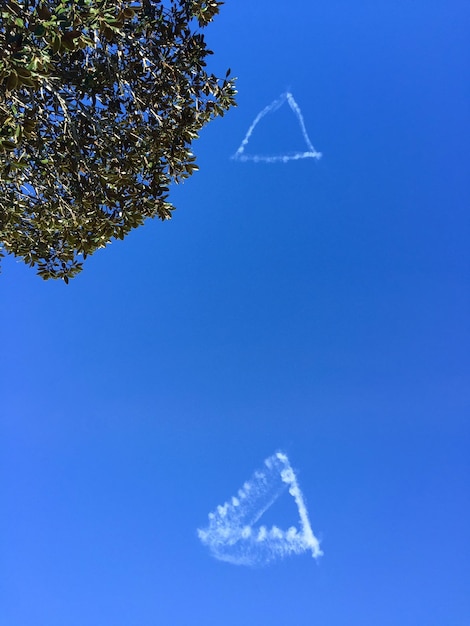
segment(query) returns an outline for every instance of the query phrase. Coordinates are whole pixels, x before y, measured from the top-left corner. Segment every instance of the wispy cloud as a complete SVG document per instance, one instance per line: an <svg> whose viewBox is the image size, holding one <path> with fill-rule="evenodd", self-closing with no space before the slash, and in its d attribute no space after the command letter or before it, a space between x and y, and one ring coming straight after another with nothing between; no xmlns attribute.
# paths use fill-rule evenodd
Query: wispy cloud
<svg viewBox="0 0 470 626"><path fill-rule="evenodd" d="M203 529L198 529L198 535L203 544L207 545L214 557L220 560L239 565L259 566L291 554L299 554L310 551L315 559L322 554L319 543L312 530L309 520L306 506L294 472L286 455L280 451L265 460L263 469L256 471L253 475L230 501L218 506L215 511L209 514L209 525ZM254 526L266 511L287 488L298 508L300 530L294 526L285 531L277 527Z"/></svg>
<svg viewBox="0 0 470 626"><path fill-rule="evenodd" d="M248 130L242 142L232 158L239 161L246 162L246 161L271 163L280 162L285 162L308 158L320 159L321 153L316 151L308 135L301 110L291 92L286 92L263 109L257 115ZM307 150L297 152L293 154L277 155L267 155L249 154L245 153L245 149L248 144L256 126L264 116L275 111L281 107L286 101L297 118Z"/></svg>

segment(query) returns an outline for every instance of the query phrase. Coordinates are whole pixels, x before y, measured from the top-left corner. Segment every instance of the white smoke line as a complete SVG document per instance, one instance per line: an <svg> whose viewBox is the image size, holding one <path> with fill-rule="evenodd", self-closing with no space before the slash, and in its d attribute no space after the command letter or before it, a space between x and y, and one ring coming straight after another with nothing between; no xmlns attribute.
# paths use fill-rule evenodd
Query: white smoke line
<svg viewBox="0 0 470 626"><path fill-rule="evenodd" d="M265 460L263 469L256 472L229 502L218 506L215 511L209 514L209 525L205 528L197 531L200 540L208 547L215 558L235 564L248 565L262 565L291 554L300 554L310 550L313 558L318 558L322 553L319 542L312 530L303 496L287 456L283 452L278 452ZM285 531L273 525L270 529L263 525L255 528L255 524L286 488L295 500L299 514L300 532L294 525Z"/></svg>
<svg viewBox="0 0 470 626"><path fill-rule="evenodd" d="M277 99L260 111L250 126L238 149L232 157L232 159L244 162L250 161L255 162L264 162L268 163L283 162L308 158L320 159L321 153L315 150L308 135L302 113L291 92L286 92ZM264 116L280 108L286 100L298 120L302 135L307 147L306 151L285 155L257 155L245 154L245 147L247 146L255 128Z"/></svg>

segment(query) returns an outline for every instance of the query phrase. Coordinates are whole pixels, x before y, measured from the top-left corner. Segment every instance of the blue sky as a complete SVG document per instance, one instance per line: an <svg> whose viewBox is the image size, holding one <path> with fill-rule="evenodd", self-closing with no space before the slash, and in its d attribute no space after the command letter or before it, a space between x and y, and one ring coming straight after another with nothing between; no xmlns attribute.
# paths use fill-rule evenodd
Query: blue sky
<svg viewBox="0 0 470 626"><path fill-rule="evenodd" d="M213 71L223 74L228 66L238 78L238 108L206 128L195 147L201 171L171 193L177 209L170 223L152 222L86 261L85 271L70 283L44 282L12 258L4 260L0 280L3 365L0 383L0 625L16 626L295 625L467 626L470 622L470 485L469 284L470 272L468 58L469 5L464 1L370 2L257 2L228 2L207 33ZM276 449L289 454L325 556L315 562L308 553L255 569L215 561L196 535L210 511L230 497ZM301 109L309 135L323 159L273 164L238 163L230 159L258 112L289 88ZM252 148L273 152L298 149L287 125L286 109L261 120ZM297 521L292 499L285 494L266 515L284 528Z"/></svg>

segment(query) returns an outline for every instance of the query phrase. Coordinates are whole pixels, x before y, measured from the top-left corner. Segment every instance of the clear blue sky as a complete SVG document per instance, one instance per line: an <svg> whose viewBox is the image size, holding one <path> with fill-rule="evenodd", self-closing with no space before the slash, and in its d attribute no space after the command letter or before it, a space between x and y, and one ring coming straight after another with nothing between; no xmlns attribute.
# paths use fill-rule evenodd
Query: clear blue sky
<svg viewBox="0 0 470 626"><path fill-rule="evenodd" d="M13 259L5 259L0 277L2 365L0 381L0 626L438 626L470 625L470 370L469 65L470 7L464 0L284 2L258 1L227 3L207 34L213 70L222 74L229 65L238 77L239 107L207 128L195 146L201 171L172 192L177 209L171 222L154 221L86 261L85 271L69 284L45 282ZM267 456L280 449L289 454L325 555L316 563L309 555L296 556L261 570L216 562L195 535L211 510L233 494ZM230 160L258 111L289 87L300 106L310 138L324 158L280 164L239 163ZM294 140L282 130L282 111L259 124L258 148L272 152ZM283 524L296 514L287 497L271 515Z"/></svg>

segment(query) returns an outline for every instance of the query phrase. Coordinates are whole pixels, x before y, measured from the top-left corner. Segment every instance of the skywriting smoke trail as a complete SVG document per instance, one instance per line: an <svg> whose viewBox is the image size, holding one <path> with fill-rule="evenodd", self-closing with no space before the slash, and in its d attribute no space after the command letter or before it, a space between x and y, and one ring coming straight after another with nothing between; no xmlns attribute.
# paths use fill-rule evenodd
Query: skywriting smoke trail
<svg viewBox="0 0 470 626"><path fill-rule="evenodd" d="M287 456L280 451L265 460L263 469L256 471L253 475L230 501L218 506L215 511L209 514L209 525L203 529L198 529L198 535L203 544L207 545L214 557L220 560L239 565L261 566L291 554L299 554L310 551L315 559L322 554L319 543L312 530L303 496ZM287 531L276 527L254 526L264 513L287 488L298 508L300 530L292 525Z"/></svg>
<svg viewBox="0 0 470 626"><path fill-rule="evenodd" d="M291 92L286 92L277 99L260 111L250 126L238 149L232 157L235 160L245 162L247 161L273 163L278 162L284 162L308 158L320 159L321 153L316 151L308 135L302 113ZM257 125L267 114L272 113L281 107L286 101L297 118L300 128L307 150L297 152L293 154L270 155L248 154L244 152Z"/></svg>

